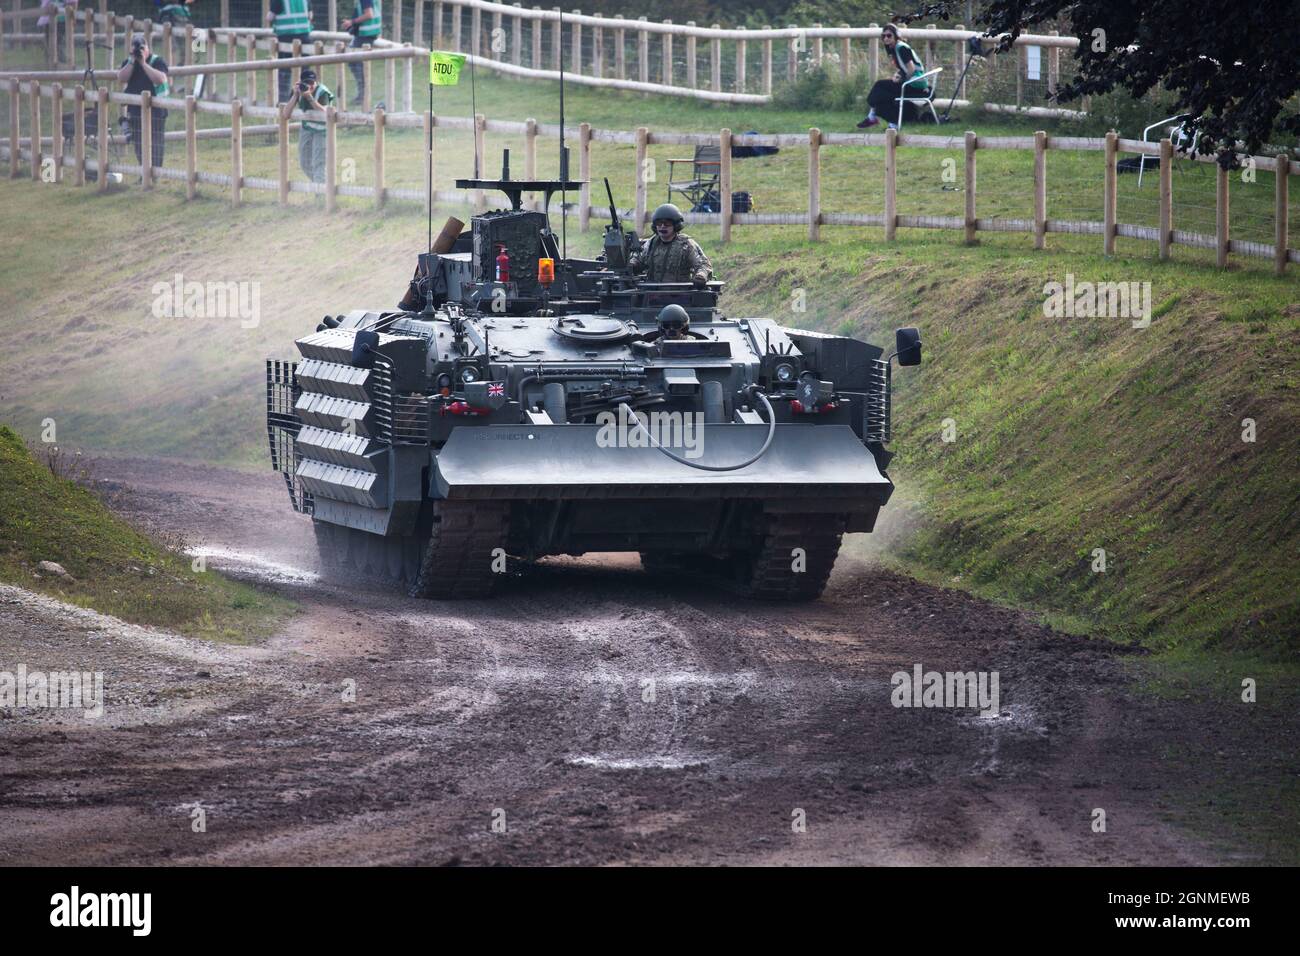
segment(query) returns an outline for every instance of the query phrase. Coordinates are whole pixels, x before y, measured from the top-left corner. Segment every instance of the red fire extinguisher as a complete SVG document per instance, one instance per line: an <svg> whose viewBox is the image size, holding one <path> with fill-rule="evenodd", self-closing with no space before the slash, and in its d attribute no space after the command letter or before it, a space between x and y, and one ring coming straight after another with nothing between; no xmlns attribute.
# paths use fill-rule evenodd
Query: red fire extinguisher
<svg viewBox="0 0 1300 956"><path fill-rule="evenodd" d="M510 260L504 244L498 245L499 253L495 260L496 264L496 281L505 283L510 281Z"/></svg>

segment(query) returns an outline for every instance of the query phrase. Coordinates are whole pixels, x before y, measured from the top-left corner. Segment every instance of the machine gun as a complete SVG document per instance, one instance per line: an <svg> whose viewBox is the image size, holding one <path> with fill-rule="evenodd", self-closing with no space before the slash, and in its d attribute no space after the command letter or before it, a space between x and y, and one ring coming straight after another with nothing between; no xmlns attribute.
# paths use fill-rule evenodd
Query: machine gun
<svg viewBox="0 0 1300 956"><path fill-rule="evenodd" d="M616 208L608 178L604 180L609 202L611 223L605 227L604 250L607 267L612 270L626 270L637 241L636 232L623 230L623 224Z"/></svg>

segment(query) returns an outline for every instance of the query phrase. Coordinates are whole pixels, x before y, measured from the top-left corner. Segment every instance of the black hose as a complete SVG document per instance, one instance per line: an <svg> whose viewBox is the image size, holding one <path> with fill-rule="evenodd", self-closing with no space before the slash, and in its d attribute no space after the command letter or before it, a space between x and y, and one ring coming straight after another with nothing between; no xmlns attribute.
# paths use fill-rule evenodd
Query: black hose
<svg viewBox="0 0 1300 956"><path fill-rule="evenodd" d="M768 434L761 448L752 456L743 462L732 465L707 465L691 461L675 454L659 444L644 426L626 403L620 403L620 407L644 434L652 446L673 460L690 467L705 471L716 472L734 471L746 467L760 459L768 450L774 437L776 424L774 410L768 399L757 386L750 386L749 391L762 402L767 411L768 421Z"/></svg>

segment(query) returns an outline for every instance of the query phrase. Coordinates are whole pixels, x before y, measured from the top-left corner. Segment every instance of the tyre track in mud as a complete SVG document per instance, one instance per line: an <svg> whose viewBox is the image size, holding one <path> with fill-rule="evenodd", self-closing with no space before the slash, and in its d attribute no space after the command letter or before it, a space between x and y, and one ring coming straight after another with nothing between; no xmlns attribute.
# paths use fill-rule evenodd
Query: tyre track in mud
<svg viewBox="0 0 1300 956"><path fill-rule="evenodd" d="M339 588L318 581L310 524L287 509L281 479L149 460L101 461L101 487L118 512L154 530L181 535L222 571L258 579L300 601L302 612L262 648L207 645L120 624L83 611L78 618L14 588L0 596L5 661L104 670L108 715L88 722L52 712L20 712L0 719L0 862L61 863L1168 863L1213 862L1207 850L1162 822L1144 780L1156 742L1133 737L1135 714L1115 647L1048 631L1025 615L858 563L842 560L822 601L773 606L720 595L709 587L648 577L634 555L555 560L524 571L493 602L421 601L368 588ZM890 674L918 663L928 670L999 670L1002 714L987 720L966 711L891 707ZM1109 833L1090 832L1093 806L1113 808ZM195 805L206 811L206 833L190 829ZM355 682L356 702L342 700L348 681ZM806 832L791 829L802 810Z"/></svg>

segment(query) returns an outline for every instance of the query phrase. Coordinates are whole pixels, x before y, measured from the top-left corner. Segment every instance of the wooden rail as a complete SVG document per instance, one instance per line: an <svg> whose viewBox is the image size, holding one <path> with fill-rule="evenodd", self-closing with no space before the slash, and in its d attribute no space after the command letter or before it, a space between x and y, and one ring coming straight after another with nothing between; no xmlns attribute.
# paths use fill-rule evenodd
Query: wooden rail
<svg viewBox="0 0 1300 956"><path fill-rule="evenodd" d="M1214 249L1218 265L1227 266L1231 255L1271 259L1278 275L1300 257L1300 251L1288 245L1289 176L1300 174L1300 163L1284 157L1241 157L1256 170L1276 173L1273 244L1231 238L1229 176L1216 166L1216 227L1213 235L1179 230L1174 221L1172 166L1175 156L1169 139L1154 143L1122 139L1111 133L1103 138L1050 136L1041 130L1032 136L937 135L890 130L871 134L826 133L814 128L804 133L738 134L724 128L717 133L601 130L582 123L565 127L566 139L577 144L580 178L590 179L592 142L633 145L636 191L630 219L638 229L646 223L648 206L647 150L654 145L717 145L722 156L721 213L692 213L693 222L718 224L720 240L728 241L734 228L750 225L802 225L811 241L821 239L821 226L882 226L887 240L895 240L898 228L950 229L962 232L965 243L977 242L979 232L1023 232L1033 236L1035 249L1046 248L1048 233L1099 235L1103 252L1113 254L1119 237L1156 242L1161 259L1176 245ZM426 202L423 190L389 187L384 176L389 129L421 129L430 142L437 129L472 130L480 156L486 156L485 136L492 133L523 137L525 176L537 170L537 136L559 138L560 127L529 119L522 122L404 112L328 110L296 117L326 121L327 182L291 181L286 149L292 125L277 107L249 105L238 99L228 104L181 98L64 88L59 74L36 78L0 76L0 102L7 98L10 127L0 138L0 160L7 159L10 178L19 177L24 161L33 180L40 180L44 156L52 157L58 177L70 166L73 185L85 184L87 170L138 174L145 190L166 179L186 183L186 198L194 198L201 183L229 187L232 204L240 204L244 190L270 190L285 203L290 192L325 193L328 211L337 208L338 196L365 197L379 207L390 201ZM731 147L772 146L808 149L808 206L804 212L732 212ZM938 149L962 153L965 165L965 208L962 216L911 216L897 209L898 149ZM110 102L140 106L142 131L151 131L151 114L156 107L183 112L185 129L164 136L185 139L185 169L109 164L107 114ZM822 152L826 147L884 147L880 184L884 202L884 214L827 212L822 205ZM1103 179L1102 222L1049 218L1046 155L1050 150L1098 153ZM977 157L980 150L1022 151L1031 155L1033 214L1029 220L978 216ZM1159 219L1156 227L1121 222L1118 218L1116 160L1120 150L1159 158ZM375 185L339 184L335 177L338 126L372 127ZM280 159L277 178L262 180L243 175L246 138L255 134L276 136ZM197 140L217 136L231 140L229 173L197 169ZM574 205L581 231L610 213L583 187ZM97 158L88 157L83 129L88 96L98 100ZM360 54L330 54L277 61L282 68L353 62ZM482 206L482 195L439 190L432 201ZM412 47L372 50L368 61L391 62L418 55ZM198 130L195 116L201 111L230 117L228 128ZM72 150L66 148L59 119L69 100L75 116ZM232 73L271 69L268 61L226 65ZM97 189L108 189L107 176L97 175ZM1199 156L1192 161L1214 163L1214 157Z"/></svg>

